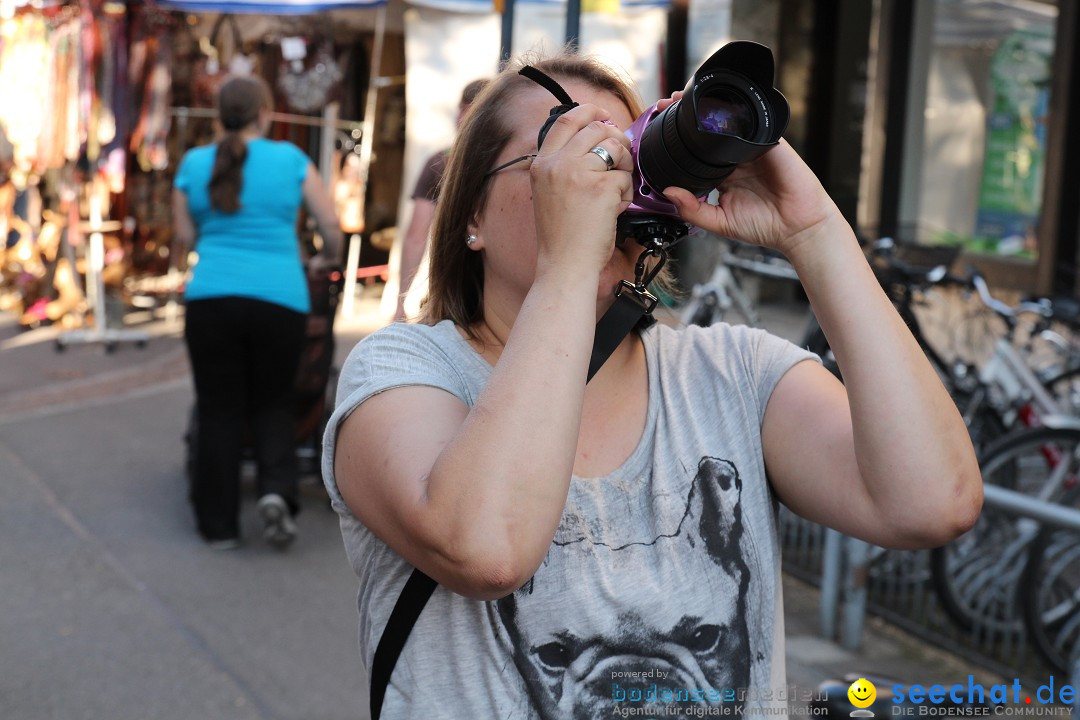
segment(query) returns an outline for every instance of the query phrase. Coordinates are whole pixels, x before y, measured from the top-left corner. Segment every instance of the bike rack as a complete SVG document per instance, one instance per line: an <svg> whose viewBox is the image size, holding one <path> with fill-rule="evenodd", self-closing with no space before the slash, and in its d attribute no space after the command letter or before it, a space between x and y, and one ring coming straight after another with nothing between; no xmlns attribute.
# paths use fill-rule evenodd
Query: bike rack
<svg viewBox="0 0 1080 720"><path fill-rule="evenodd" d="M1050 502L1038 500L1022 493L992 485L984 485L984 504L1012 514L1025 516L1055 527L1080 532L1080 509L1073 508Z"/></svg>
<svg viewBox="0 0 1080 720"><path fill-rule="evenodd" d="M826 529L821 582L820 632L827 640L837 638L842 647L855 651L861 647L868 596L866 581L871 544L842 534L832 529ZM984 504L1007 513L1027 517L1054 527L1080 533L1080 509L1036 499L1022 493L993 485L984 485ZM1071 674L1074 687L1080 682L1080 657L1074 663ZM1080 713L1080 698L1074 708ZM837 617L842 618L838 634Z"/></svg>

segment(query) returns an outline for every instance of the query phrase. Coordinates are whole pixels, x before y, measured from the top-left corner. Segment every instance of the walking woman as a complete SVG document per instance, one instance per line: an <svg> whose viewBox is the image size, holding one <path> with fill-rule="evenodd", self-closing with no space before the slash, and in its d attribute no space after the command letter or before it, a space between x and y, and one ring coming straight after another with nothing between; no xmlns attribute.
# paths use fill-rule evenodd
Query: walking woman
<svg viewBox="0 0 1080 720"><path fill-rule="evenodd" d="M233 77L221 86L217 102L223 135L218 144L194 148L184 155L175 178L173 196L174 233L180 249L194 248L199 258L186 291L186 341L193 371L197 402L197 450L191 496L199 533L214 549L230 549L239 545L240 467L246 437L251 434L257 466L258 512L264 524L264 539L278 547L287 547L297 535L293 518L299 509L291 395L304 341L309 297L296 225L302 202L312 212L324 242L321 254L309 260L308 270L314 272L338 261L342 236L329 195L309 158L297 146L264 138L271 122L272 94L267 84L257 77Z"/></svg>

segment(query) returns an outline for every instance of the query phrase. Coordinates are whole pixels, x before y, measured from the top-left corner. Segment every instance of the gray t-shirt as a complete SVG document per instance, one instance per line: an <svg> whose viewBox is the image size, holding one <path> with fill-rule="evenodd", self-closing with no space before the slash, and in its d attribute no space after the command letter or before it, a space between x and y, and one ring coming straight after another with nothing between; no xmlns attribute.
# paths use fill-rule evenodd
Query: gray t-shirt
<svg viewBox="0 0 1080 720"><path fill-rule="evenodd" d="M658 325L642 333L648 368L649 397L646 426L636 449L621 467L604 478L573 477L562 520L542 566L525 586L503 600L487 602L468 599L438 587L423 611L395 667L381 712L384 719L539 718L544 720L619 716L622 709L643 707L664 714L664 706L712 706L781 707L786 684L776 501L765 476L760 430L767 401L779 378L798 361L817 357L763 331L721 324L677 330ZM434 326L394 324L364 339L350 354L339 379L338 403L326 431L322 471L335 509L339 514L346 552L359 579L359 638L362 659L368 670L383 629L412 568L350 513L337 490L332 468L337 428L367 398L396 386L423 385L444 389L472 407L492 370L448 320Z"/></svg>

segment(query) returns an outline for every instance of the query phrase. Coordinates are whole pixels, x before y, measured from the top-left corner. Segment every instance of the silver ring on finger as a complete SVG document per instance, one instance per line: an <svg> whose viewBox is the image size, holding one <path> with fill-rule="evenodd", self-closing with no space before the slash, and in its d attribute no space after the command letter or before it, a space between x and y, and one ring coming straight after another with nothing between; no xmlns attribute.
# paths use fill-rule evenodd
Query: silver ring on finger
<svg viewBox="0 0 1080 720"><path fill-rule="evenodd" d="M612 170L615 166L615 162L610 153L603 147L598 145L592 148L590 152L598 156L602 160L603 160L606 166L606 170Z"/></svg>

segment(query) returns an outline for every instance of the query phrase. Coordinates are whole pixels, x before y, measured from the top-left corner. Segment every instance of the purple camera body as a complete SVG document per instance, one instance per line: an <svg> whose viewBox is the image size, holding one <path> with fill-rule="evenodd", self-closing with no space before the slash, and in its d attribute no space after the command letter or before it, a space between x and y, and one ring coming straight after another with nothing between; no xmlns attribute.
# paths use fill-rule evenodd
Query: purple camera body
<svg viewBox="0 0 1080 720"><path fill-rule="evenodd" d="M631 157L634 165L632 176L634 198L626 213L644 213L670 216L676 218L680 217L675 205L668 201L662 193L663 188L653 187L644 176L640 164L640 143L647 125L661 113L656 103L634 121L629 129L624 133L631 142ZM700 198L706 198L707 194Z"/></svg>

